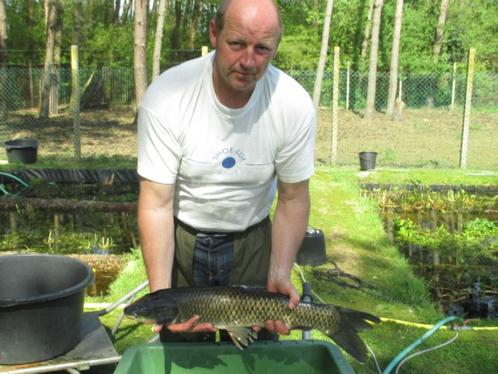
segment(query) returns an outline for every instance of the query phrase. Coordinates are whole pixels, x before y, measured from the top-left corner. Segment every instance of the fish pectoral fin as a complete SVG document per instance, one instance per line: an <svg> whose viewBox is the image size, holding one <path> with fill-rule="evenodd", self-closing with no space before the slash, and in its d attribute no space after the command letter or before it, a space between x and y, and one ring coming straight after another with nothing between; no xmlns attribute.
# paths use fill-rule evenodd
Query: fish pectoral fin
<svg viewBox="0 0 498 374"><path fill-rule="evenodd" d="M229 327L226 329L229 335L233 342L238 348L242 350L252 343L257 339L257 333L250 328L246 327Z"/></svg>

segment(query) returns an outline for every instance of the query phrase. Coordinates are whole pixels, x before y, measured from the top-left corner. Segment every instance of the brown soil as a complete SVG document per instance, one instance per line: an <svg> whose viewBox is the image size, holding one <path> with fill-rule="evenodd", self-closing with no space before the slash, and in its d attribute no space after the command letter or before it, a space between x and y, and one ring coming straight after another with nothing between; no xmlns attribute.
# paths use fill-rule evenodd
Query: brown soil
<svg viewBox="0 0 498 374"><path fill-rule="evenodd" d="M358 165L358 153L362 151L374 151L378 153L377 160L378 167L459 167L463 113L460 107L452 112L444 109L426 109L406 109L398 122L393 121L385 114L377 112L371 121L365 120L361 114L350 111L340 110L338 116L337 160L338 165ZM131 107L122 106L81 112L81 145L83 157L94 156L118 156L136 158L136 138L135 113ZM66 158L74 155L72 138L73 128L73 120L67 113L48 120L37 120L34 112L17 113L12 119L18 137L34 137L40 141L39 155ZM481 112L473 111L470 117L470 132L468 150L467 167L472 169L493 170L498 169L498 112ZM332 120L330 108L321 108L317 133L316 160L320 163L331 163L331 126Z"/></svg>

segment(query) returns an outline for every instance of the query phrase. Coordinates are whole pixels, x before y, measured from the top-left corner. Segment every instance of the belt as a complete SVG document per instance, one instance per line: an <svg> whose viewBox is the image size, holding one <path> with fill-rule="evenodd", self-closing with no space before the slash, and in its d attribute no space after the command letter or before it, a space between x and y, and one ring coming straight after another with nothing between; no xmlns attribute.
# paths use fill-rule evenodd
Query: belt
<svg viewBox="0 0 498 374"><path fill-rule="evenodd" d="M259 222L248 227L243 231L228 232L208 231L198 230L189 225L175 217L174 219L175 225L179 226L190 234L194 236L200 235L203 236L232 236L236 234L240 234L249 232L255 229L268 223L269 221L269 215Z"/></svg>

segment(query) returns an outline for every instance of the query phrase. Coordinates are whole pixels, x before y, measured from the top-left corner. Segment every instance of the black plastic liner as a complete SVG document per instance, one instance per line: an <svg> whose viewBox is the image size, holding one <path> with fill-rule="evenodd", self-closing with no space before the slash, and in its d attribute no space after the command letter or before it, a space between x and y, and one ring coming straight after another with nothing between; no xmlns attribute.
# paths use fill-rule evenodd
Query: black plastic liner
<svg viewBox="0 0 498 374"><path fill-rule="evenodd" d="M23 170L10 173L21 179L28 182L32 179L40 179L45 181L61 183L97 183L102 184L125 183L136 183L139 179L136 170L130 169L97 169L93 170L71 169L31 169L27 170Z"/></svg>

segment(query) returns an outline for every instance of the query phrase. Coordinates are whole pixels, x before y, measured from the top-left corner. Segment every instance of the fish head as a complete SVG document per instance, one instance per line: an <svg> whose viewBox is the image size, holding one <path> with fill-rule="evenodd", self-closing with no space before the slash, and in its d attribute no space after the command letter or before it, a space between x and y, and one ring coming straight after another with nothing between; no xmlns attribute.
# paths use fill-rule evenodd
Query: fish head
<svg viewBox="0 0 498 374"><path fill-rule="evenodd" d="M177 318L179 314L178 306L176 300L172 297L163 292L158 291L148 294L142 297L124 308L124 314L129 317L143 323L149 323L166 324L174 322Z"/></svg>

